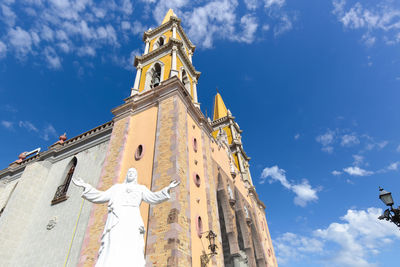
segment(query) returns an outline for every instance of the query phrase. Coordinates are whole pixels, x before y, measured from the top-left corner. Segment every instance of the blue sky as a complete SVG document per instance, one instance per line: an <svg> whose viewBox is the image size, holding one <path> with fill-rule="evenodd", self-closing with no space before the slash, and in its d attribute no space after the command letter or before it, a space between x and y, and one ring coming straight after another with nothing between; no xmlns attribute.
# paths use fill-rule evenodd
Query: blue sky
<svg viewBox="0 0 400 267"><path fill-rule="evenodd" d="M217 87L243 130L245 150L251 158L251 171L258 193L267 206L266 213L280 266L396 266L395 256L400 247L400 231L390 224L376 219L384 207L378 198L378 185L393 192L395 202L400 203L400 104L400 3L395 1L355 1L233 0L195 1L183 0L157 1L23 0L19 1L3 0L0 5L0 165L4 168L18 157L19 153L40 147L45 149L58 140L58 136L66 131L69 138L112 119L110 110L122 103L129 94L135 74L132 64L133 56L142 53L144 46L141 40L143 31L157 26L170 6L182 20L183 27L197 48L192 61L202 74L197 87L203 113L212 114L212 103Z"/></svg>

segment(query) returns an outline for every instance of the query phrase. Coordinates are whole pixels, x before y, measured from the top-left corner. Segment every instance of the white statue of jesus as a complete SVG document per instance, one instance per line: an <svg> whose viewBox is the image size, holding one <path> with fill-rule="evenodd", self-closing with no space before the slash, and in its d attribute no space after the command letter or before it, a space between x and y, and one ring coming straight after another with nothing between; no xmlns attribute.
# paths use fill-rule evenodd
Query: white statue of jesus
<svg viewBox="0 0 400 267"><path fill-rule="evenodd" d="M91 202L96 203L108 203L108 215L105 227L102 236L96 267L141 267L145 266L144 251L144 236L145 230L144 225L139 208L142 200L150 204L157 204L170 199L169 190L179 185L179 182L175 181L171 182L170 185L157 192L152 192L143 185L137 184L137 172L135 168L130 168L127 173L125 183L121 184L116 184L104 192L96 189L79 178L72 178L74 184L84 188L82 197Z"/></svg>

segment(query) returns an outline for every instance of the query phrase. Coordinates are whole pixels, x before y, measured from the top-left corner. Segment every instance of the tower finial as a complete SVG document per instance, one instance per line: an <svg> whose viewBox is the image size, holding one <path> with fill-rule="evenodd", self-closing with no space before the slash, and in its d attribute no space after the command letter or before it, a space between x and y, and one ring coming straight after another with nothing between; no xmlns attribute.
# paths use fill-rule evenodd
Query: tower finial
<svg viewBox="0 0 400 267"><path fill-rule="evenodd" d="M171 8L170 8L166 14L161 24L163 24L169 21L171 16L175 16L176 18L176 15Z"/></svg>
<svg viewBox="0 0 400 267"><path fill-rule="evenodd" d="M214 100L214 109L213 120L216 120L223 117L227 116L227 109L222 98L217 89L217 93Z"/></svg>

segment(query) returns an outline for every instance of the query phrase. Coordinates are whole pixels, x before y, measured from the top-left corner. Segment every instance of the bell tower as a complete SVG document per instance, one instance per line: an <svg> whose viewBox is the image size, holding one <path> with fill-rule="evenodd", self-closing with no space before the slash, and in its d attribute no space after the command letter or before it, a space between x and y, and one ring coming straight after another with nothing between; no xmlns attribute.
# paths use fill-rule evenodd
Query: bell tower
<svg viewBox="0 0 400 267"><path fill-rule="evenodd" d="M210 123L213 128L213 134L214 138L221 138L225 137L233 156L236 167L240 172L243 178L244 182L248 184L249 186L253 186L253 184L250 172L249 163L250 157L248 157L243 148L241 136L242 131L239 126L229 109L227 109L221 96L219 93L217 93L214 100L214 106L213 121Z"/></svg>
<svg viewBox="0 0 400 267"><path fill-rule="evenodd" d="M196 70L192 63L192 56L195 50L195 47L184 32L181 26L181 21L170 8L160 26L154 29L150 29L144 32L143 39L145 43L145 49L143 55L135 57L134 65L137 70L134 86L131 90L131 96L144 93L158 86L164 81L176 75L184 86L191 97L195 106L199 107L197 96L197 82L201 73Z"/></svg>

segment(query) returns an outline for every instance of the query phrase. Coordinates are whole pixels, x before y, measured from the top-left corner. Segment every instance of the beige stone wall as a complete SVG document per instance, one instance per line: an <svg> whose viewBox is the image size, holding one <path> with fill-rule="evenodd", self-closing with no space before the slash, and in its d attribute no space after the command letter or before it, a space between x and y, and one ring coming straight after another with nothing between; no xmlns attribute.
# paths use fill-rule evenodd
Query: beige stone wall
<svg viewBox="0 0 400 267"><path fill-rule="evenodd" d="M146 266L191 266L191 254L189 191L188 154L186 141L187 137L186 108L179 97L175 96L166 99L160 102L159 108L153 171L152 191L159 190L166 186L173 180L181 181L181 185L173 190L170 200L159 205L151 206L150 210L147 241L146 248Z"/></svg>

